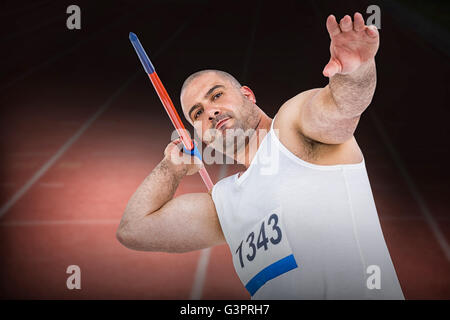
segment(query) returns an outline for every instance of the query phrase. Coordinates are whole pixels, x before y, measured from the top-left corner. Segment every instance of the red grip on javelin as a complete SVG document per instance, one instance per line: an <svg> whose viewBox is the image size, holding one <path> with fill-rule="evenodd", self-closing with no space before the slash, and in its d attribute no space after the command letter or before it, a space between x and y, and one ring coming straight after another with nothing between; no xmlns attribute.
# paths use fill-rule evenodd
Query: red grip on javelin
<svg viewBox="0 0 450 320"><path fill-rule="evenodd" d="M159 78L156 72L152 73L148 75L163 105L179 135L186 149L191 150L195 147L192 140L189 136L167 92Z"/></svg>

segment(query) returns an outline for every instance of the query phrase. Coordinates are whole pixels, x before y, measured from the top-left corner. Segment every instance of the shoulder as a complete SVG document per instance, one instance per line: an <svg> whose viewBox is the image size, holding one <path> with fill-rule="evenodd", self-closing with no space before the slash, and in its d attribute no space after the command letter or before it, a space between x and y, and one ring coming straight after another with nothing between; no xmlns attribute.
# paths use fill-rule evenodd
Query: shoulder
<svg viewBox="0 0 450 320"><path fill-rule="evenodd" d="M303 110L305 105L310 101L312 97L320 91L320 89L313 89L304 91L291 98L283 103L277 113L275 118L274 127L275 128L284 130L286 128L289 130L294 130L301 133L300 123L298 120L302 115Z"/></svg>
<svg viewBox="0 0 450 320"><path fill-rule="evenodd" d="M273 128L280 141L287 146L297 146L293 149L304 149L305 147L309 147L316 142L308 138L303 134L299 119L302 117L302 111L303 107L312 96L317 93L319 89L313 89L302 92L283 103L282 105L274 117ZM295 153L301 152L298 150L289 150Z"/></svg>
<svg viewBox="0 0 450 320"><path fill-rule="evenodd" d="M358 163L362 160L362 155L354 137L341 144L328 144L309 138L303 131L300 120L304 115L304 107L312 97L318 93L321 89L312 89L301 93L288 100L281 106L274 119L273 128L277 137L284 146L295 155L303 160L316 164L322 164L327 165L353 163Z"/></svg>

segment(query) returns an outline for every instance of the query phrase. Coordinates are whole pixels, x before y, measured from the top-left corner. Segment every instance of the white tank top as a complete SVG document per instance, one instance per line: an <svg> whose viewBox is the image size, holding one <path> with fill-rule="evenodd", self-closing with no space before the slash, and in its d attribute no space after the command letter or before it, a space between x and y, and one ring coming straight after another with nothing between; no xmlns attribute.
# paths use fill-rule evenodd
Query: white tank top
<svg viewBox="0 0 450 320"><path fill-rule="evenodd" d="M305 162L288 150L279 140L275 134L272 121L271 129L261 143L249 167L239 178L237 174L221 179L212 189L212 196L224 235L232 254L234 267L240 279L251 295L252 299L404 299L381 229L364 161L357 164L323 166Z"/></svg>

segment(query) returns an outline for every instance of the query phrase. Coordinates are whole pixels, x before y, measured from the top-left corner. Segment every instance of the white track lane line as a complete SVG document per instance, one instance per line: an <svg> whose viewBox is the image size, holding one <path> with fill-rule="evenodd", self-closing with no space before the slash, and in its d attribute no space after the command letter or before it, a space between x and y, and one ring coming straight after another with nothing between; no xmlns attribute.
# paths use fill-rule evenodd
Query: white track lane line
<svg viewBox="0 0 450 320"><path fill-rule="evenodd" d="M195 273L194 284L191 291L190 298L192 300L200 300L202 296L204 284L206 276L206 272L208 267L210 255L211 253L211 248L208 248L201 250L200 255Z"/></svg>
<svg viewBox="0 0 450 320"><path fill-rule="evenodd" d="M190 297L191 300L200 300L202 296L208 266L211 252L211 248L206 248L201 250L195 274L193 286L191 290ZM227 173L227 164L222 164L220 168L219 175L219 180L225 177Z"/></svg>

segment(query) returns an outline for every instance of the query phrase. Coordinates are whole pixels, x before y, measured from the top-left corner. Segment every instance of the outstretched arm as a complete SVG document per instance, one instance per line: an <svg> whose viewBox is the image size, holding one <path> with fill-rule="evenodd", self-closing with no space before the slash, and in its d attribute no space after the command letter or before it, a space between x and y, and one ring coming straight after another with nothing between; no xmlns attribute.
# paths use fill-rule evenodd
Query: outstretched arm
<svg viewBox="0 0 450 320"><path fill-rule="evenodd" d="M331 40L330 48L331 58L322 73L329 78L329 83L325 88L311 90L303 92L286 103L297 109L297 129L304 135L313 140L329 144L337 144L345 142L352 137L363 111L367 108L371 101L375 90L376 82L375 56L379 45L379 35L375 26L365 26L361 13L355 13L353 23L350 16L346 15L338 24L334 16L329 16L326 24Z"/></svg>

